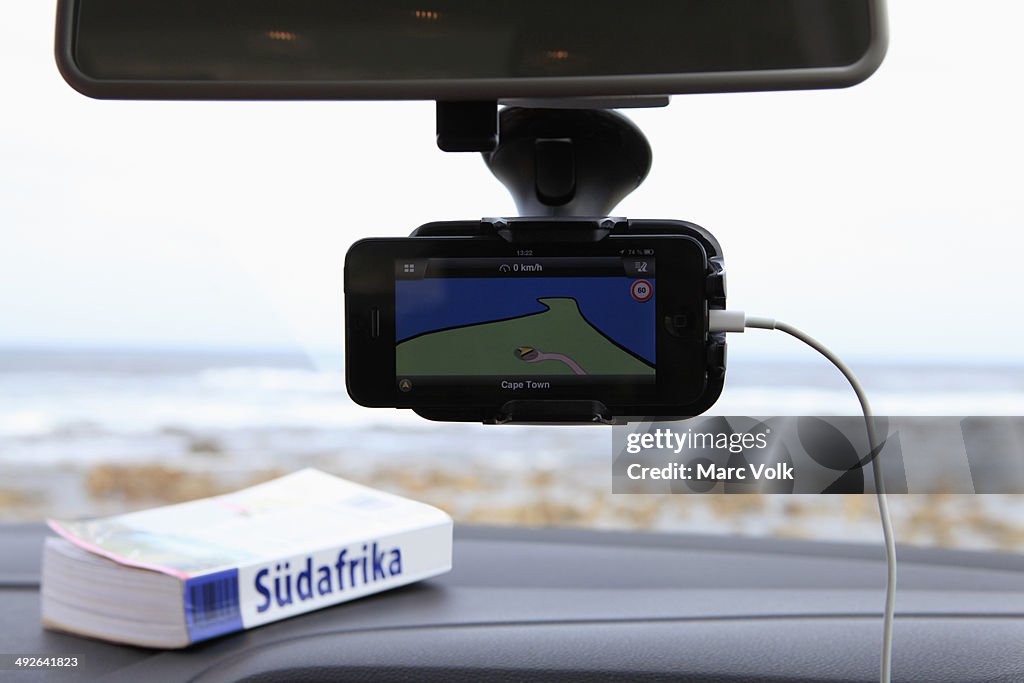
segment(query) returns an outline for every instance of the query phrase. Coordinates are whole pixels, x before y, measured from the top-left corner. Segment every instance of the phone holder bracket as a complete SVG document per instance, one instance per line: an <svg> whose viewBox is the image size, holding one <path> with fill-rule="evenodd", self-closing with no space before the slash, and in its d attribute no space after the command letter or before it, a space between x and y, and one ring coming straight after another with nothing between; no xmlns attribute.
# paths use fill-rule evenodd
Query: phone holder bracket
<svg viewBox="0 0 1024 683"><path fill-rule="evenodd" d="M707 309L724 309L726 305L725 271L721 247L715 237L702 227L685 221L633 220L622 217L491 217L473 221L435 222L422 225L411 233L410 237L453 237L492 240L500 239L515 244L534 244L546 242L598 242L612 235L641 235L646 236L679 235L690 237L700 243L707 255L708 268L705 283ZM593 400L512 400L493 410L481 411L476 410L437 408L413 408L414 412L425 418L438 421L480 421L490 424L620 424L625 418L615 414L602 402ZM708 391L701 401L693 404L688 415L701 414L716 401L723 387L726 364L726 342L724 333L710 333L706 342L706 366Z"/></svg>

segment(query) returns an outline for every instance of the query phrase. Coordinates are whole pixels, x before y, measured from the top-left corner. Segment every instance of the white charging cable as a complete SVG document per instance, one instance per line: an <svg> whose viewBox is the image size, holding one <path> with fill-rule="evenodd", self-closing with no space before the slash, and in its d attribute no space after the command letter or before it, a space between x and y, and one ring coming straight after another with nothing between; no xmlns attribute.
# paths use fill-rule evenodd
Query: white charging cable
<svg viewBox="0 0 1024 683"><path fill-rule="evenodd" d="M782 331L809 345L830 361L845 377L853 389L860 403L866 425L877 501L882 527L887 564L887 575L883 623L883 639L880 672L880 683L891 683L892 646L897 575L897 562L894 535L878 450L882 447L876 437L873 416L866 394L852 371L829 349L812 337L787 323L764 317L747 316L743 311L713 310L709 312L709 331L714 332L743 332L749 328L755 328Z"/></svg>

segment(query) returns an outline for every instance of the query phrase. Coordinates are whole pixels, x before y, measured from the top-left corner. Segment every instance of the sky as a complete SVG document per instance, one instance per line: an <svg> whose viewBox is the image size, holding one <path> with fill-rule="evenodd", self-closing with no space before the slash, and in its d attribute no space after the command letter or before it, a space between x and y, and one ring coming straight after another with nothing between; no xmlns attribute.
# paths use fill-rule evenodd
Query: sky
<svg viewBox="0 0 1024 683"><path fill-rule="evenodd" d="M4 0L0 14L0 346L288 349L340 353L343 336L342 262L348 245L363 235L402 236L424 222L514 214L514 203L476 155L444 154L435 148L433 103L193 103L93 101L73 91L59 76L52 57L53 2ZM1024 362L1024 318L1018 298L1022 288L1024 104L1019 87L1024 45L1019 38L1024 6L1014 1L893 0L889 3L891 40L887 59L872 78L851 90L679 96L666 108L628 112L653 143L654 164L646 183L617 207L616 216L689 219L710 229L724 245L731 307L788 321L811 332L846 357L892 361ZM731 357L802 357L806 352L779 335L749 333L731 340Z"/></svg>

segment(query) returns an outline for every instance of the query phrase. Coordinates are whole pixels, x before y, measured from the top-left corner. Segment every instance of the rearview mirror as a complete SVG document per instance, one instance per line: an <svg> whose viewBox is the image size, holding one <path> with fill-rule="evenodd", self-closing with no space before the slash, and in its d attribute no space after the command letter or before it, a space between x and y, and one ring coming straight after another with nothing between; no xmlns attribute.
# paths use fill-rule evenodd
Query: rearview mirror
<svg viewBox="0 0 1024 683"><path fill-rule="evenodd" d="M571 3L564 0L421 0L416 2L367 0L58 0L56 54L64 78L80 92L100 99L486 99L657 96L686 93L841 87L861 82L877 68L887 48L883 0L598 0Z"/></svg>

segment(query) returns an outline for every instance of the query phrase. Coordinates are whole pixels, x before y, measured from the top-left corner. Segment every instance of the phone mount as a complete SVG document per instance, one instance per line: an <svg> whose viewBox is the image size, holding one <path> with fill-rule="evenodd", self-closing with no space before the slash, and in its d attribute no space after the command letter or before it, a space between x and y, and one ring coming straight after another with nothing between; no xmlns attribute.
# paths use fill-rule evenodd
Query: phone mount
<svg viewBox="0 0 1024 683"><path fill-rule="evenodd" d="M439 102L437 108L437 144L443 151L479 151L493 174L511 192L521 217L582 217L608 216L618 203L641 184L650 170L652 158L651 147L641 130L627 118L615 112L603 109L506 107L497 114L497 102Z"/></svg>
<svg viewBox="0 0 1024 683"><path fill-rule="evenodd" d="M566 102L564 107L510 106L499 111L497 102L437 102L437 145L445 152L480 152L490 171L505 185L515 200L520 217L426 224L412 233L412 237L457 237L531 244L558 242L598 242L611 235L685 235L700 243L707 256L708 269L705 284L706 308L725 308L725 275L721 249L716 239L700 226L684 221L638 221L608 217L621 200L642 184L651 167L652 150L642 131L626 117L606 109L579 108L595 104ZM621 419L598 400L510 400L493 415L455 409L413 408L421 417L443 421L482 421L486 423L615 424ZM705 364L706 389L701 398L685 408L690 416L700 414L712 406L723 389L726 361L725 334L707 334ZM604 102L597 106L663 106L668 100L659 99L634 102Z"/></svg>
<svg viewBox="0 0 1024 683"><path fill-rule="evenodd" d="M721 248L715 237L701 226L682 220L634 220L618 217L542 217L486 218L475 221L434 222L423 225L412 232L411 237L438 238L456 238L529 245L548 243L599 242L607 238L684 236L698 243L706 256L706 269L697 285L702 293L704 307L690 310L683 321L669 311L657 322L671 333L675 326L696 324L707 330L707 309L726 309L726 280ZM456 421L481 422L489 424L621 424L632 419L672 420L700 415L714 405L723 390L726 368L726 341L724 332L707 333L701 343L701 356L692 367L702 374L704 389L700 396L684 405L676 405L677 413L649 412L660 408L651 408L638 414L614 410L600 400L509 400L500 405L480 405L470 408L413 407L414 412L426 419L449 422Z"/></svg>

